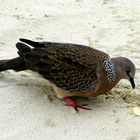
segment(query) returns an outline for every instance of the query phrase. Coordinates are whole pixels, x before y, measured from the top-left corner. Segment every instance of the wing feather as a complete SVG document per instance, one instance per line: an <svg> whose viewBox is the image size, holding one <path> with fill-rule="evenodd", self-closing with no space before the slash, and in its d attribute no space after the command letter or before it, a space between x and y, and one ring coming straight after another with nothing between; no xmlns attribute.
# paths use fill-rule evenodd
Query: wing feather
<svg viewBox="0 0 140 140"><path fill-rule="evenodd" d="M34 43L24 40L20 40L31 45L36 48L29 49L25 49L29 51L22 52L19 46L19 49L18 47L20 56L23 58L29 68L38 72L44 77L52 82L58 87L64 90L66 90L72 92L80 91L82 92L86 92L90 90L95 87L99 78L99 73L98 75L99 70L101 67L102 59L110 57L107 54L92 48L86 46L80 45L71 44L63 43L56 43L48 42L50 43L44 42L42 44L40 48L39 45L35 46L35 41ZM22 48L24 47L23 43L21 43Z"/></svg>

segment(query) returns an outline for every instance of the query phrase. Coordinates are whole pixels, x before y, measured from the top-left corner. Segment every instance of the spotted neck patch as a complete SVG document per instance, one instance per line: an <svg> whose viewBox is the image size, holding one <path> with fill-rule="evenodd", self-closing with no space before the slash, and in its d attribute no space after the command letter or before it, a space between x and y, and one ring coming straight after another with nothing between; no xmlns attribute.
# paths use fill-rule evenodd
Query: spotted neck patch
<svg viewBox="0 0 140 140"><path fill-rule="evenodd" d="M105 70L107 75L107 79L112 82L115 81L116 77L116 74L114 66L112 62L108 59L103 62L105 67Z"/></svg>

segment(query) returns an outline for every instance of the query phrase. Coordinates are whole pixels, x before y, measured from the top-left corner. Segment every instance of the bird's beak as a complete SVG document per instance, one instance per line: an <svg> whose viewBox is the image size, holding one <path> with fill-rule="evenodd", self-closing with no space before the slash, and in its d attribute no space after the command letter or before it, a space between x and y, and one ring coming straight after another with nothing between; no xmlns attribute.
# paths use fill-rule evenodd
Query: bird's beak
<svg viewBox="0 0 140 140"><path fill-rule="evenodd" d="M135 85L134 78L133 79L130 75L129 77L129 80L133 89L135 89Z"/></svg>

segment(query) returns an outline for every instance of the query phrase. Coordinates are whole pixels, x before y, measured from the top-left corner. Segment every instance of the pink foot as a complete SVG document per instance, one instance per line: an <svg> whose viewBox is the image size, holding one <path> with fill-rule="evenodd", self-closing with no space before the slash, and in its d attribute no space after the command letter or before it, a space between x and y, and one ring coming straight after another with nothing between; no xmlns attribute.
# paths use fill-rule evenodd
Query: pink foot
<svg viewBox="0 0 140 140"><path fill-rule="evenodd" d="M92 110L89 108L84 106L87 106L87 104L83 104L81 105L72 100L70 97L64 97L64 99L68 104L68 105L72 106L75 110L77 112L78 112L78 108L84 109L87 110Z"/></svg>

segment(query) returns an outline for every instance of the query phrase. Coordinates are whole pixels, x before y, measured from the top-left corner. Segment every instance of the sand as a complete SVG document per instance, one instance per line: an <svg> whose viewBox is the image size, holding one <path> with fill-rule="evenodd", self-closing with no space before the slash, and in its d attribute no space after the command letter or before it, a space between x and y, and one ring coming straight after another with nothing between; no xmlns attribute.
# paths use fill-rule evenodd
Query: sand
<svg viewBox="0 0 140 140"><path fill-rule="evenodd" d="M134 107L140 108L140 0L134 0L74 0L20 0L0 0L0 59L11 58L17 56L15 44L21 36L22 37L40 41L49 40L47 41L65 42L82 44L90 46L110 54L111 57L120 56L124 56L130 58L135 63L137 71L135 77L136 89L132 90L129 81L123 80L111 91L108 94L97 97L93 97L86 99L78 99L77 101L81 103L88 103L92 110L80 110L78 114L70 107L65 106L65 101L55 98L55 94L49 83L38 75L29 71L16 73L12 71L8 71L0 73L0 140L140 140L140 116L136 116L134 112Z"/></svg>

